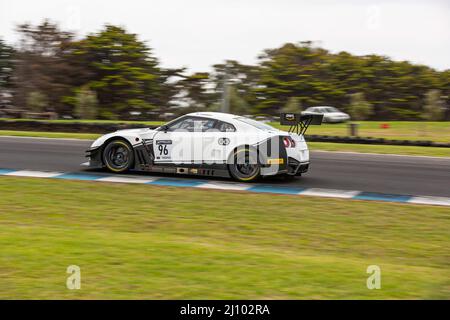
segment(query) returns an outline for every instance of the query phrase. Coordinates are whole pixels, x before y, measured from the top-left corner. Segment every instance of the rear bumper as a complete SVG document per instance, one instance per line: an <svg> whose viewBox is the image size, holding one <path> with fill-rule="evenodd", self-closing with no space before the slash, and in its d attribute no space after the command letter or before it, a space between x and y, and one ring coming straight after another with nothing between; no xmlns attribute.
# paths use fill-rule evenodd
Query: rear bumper
<svg viewBox="0 0 450 320"><path fill-rule="evenodd" d="M307 172L309 168L309 161L307 161L301 162L293 158L289 157L288 160L287 170L288 170L287 174L292 175L300 175L303 173Z"/></svg>

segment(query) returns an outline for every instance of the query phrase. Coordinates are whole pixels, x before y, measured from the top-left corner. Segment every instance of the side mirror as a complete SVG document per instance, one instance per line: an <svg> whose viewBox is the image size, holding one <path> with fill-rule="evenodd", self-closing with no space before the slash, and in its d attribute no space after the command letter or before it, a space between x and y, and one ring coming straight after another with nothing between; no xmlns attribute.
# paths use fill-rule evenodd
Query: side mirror
<svg viewBox="0 0 450 320"><path fill-rule="evenodd" d="M165 134L168 130L168 126L167 125L163 125L162 127L161 125L161 130L165 132Z"/></svg>

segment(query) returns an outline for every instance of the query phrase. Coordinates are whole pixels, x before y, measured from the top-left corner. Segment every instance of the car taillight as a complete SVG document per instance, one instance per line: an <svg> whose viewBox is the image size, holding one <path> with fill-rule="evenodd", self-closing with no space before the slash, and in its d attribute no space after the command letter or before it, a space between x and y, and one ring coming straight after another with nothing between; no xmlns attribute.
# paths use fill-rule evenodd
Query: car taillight
<svg viewBox="0 0 450 320"><path fill-rule="evenodd" d="M296 143L291 137L290 139L291 147L294 148L295 148L296 144Z"/></svg>
<svg viewBox="0 0 450 320"><path fill-rule="evenodd" d="M287 148L295 148L296 144L294 140L290 137L284 137L283 140L284 146Z"/></svg>

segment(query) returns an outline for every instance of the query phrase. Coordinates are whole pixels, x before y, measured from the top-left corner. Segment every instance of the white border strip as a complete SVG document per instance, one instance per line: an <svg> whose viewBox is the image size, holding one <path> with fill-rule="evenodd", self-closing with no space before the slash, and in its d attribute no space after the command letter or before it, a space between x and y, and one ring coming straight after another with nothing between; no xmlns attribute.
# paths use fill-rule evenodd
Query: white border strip
<svg viewBox="0 0 450 320"><path fill-rule="evenodd" d="M63 172L48 172L38 171L22 170L18 170L20 171L15 171L9 172L3 175L11 176L28 177L48 178L53 178L55 177L63 174Z"/></svg>

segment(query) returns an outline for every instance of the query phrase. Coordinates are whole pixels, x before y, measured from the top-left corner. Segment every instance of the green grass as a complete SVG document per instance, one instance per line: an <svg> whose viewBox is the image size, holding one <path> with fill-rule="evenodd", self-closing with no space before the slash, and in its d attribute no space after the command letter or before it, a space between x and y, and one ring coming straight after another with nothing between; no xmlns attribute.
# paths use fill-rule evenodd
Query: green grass
<svg viewBox="0 0 450 320"><path fill-rule="evenodd" d="M346 152L373 153L386 154L411 155L418 156L450 157L450 148L430 147L406 146L380 145L354 144L336 143L314 142L308 142L309 149L311 150L335 151Z"/></svg>
<svg viewBox="0 0 450 320"><path fill-rule="evenodd" d="M326 299L381 299L450 298L450 258L448 250L450 243L450 213L448 208L407 204L384 203L281 195L270 195L150 186L50 180L43 179L0 177L0 298L65 299L176 299ZM81 290L69 290L65 287L67 265L81 266ZM381 290L366 289L366 267L374 264L381 267Z"/></svg>
<svg viewBox="0 0 450 320"><path fill-rule="evenodd" d="M359 135L363 137L369 136L374 137L398 140L427 140L439 142L450 142L450 121L442 122L385 121L356 121L359 125ZM330 136L348 136L348 123L330 124L325 123L320 126L310 126L308 130L309 134L325 135ZM35 121L42 121L60 123L115 123L134 124L154 126L161 126L165 121L136 121L114 120L32 120ZM269 124L287 131L288 127L280 125L276 122ZM0 118L0 120L28 121L31 119L14 119ZM389 124L389 129L381 129L380 124Z"/></svg>
<svg viewBox="0 0 450 320"><path fill-rule="evenodd" d="M101 136L101 134L85 133L75 133L55 132L51 132L29 131L24 131L4 130L0 130L0 136L7 136L30 137L34 137L53 138L57 138L84 139L93 140Z"/></svg>
<svg viewBox="0 0 450 320"><path fill-rule="evenodd" d="M396 140L428 140L438 142L450 142L450 122L419 122L397 121L358 121L359 127L358 131L360 137L372 137ZM332 124L326 124L326 123L319 126L311 125L306 133L311 134L333 136L349 136L348 123ZM274 126L285 130L289 127L279 125L278 123L270 123ZM380 124L389 124L389 129L381 129Z"/></svg>

